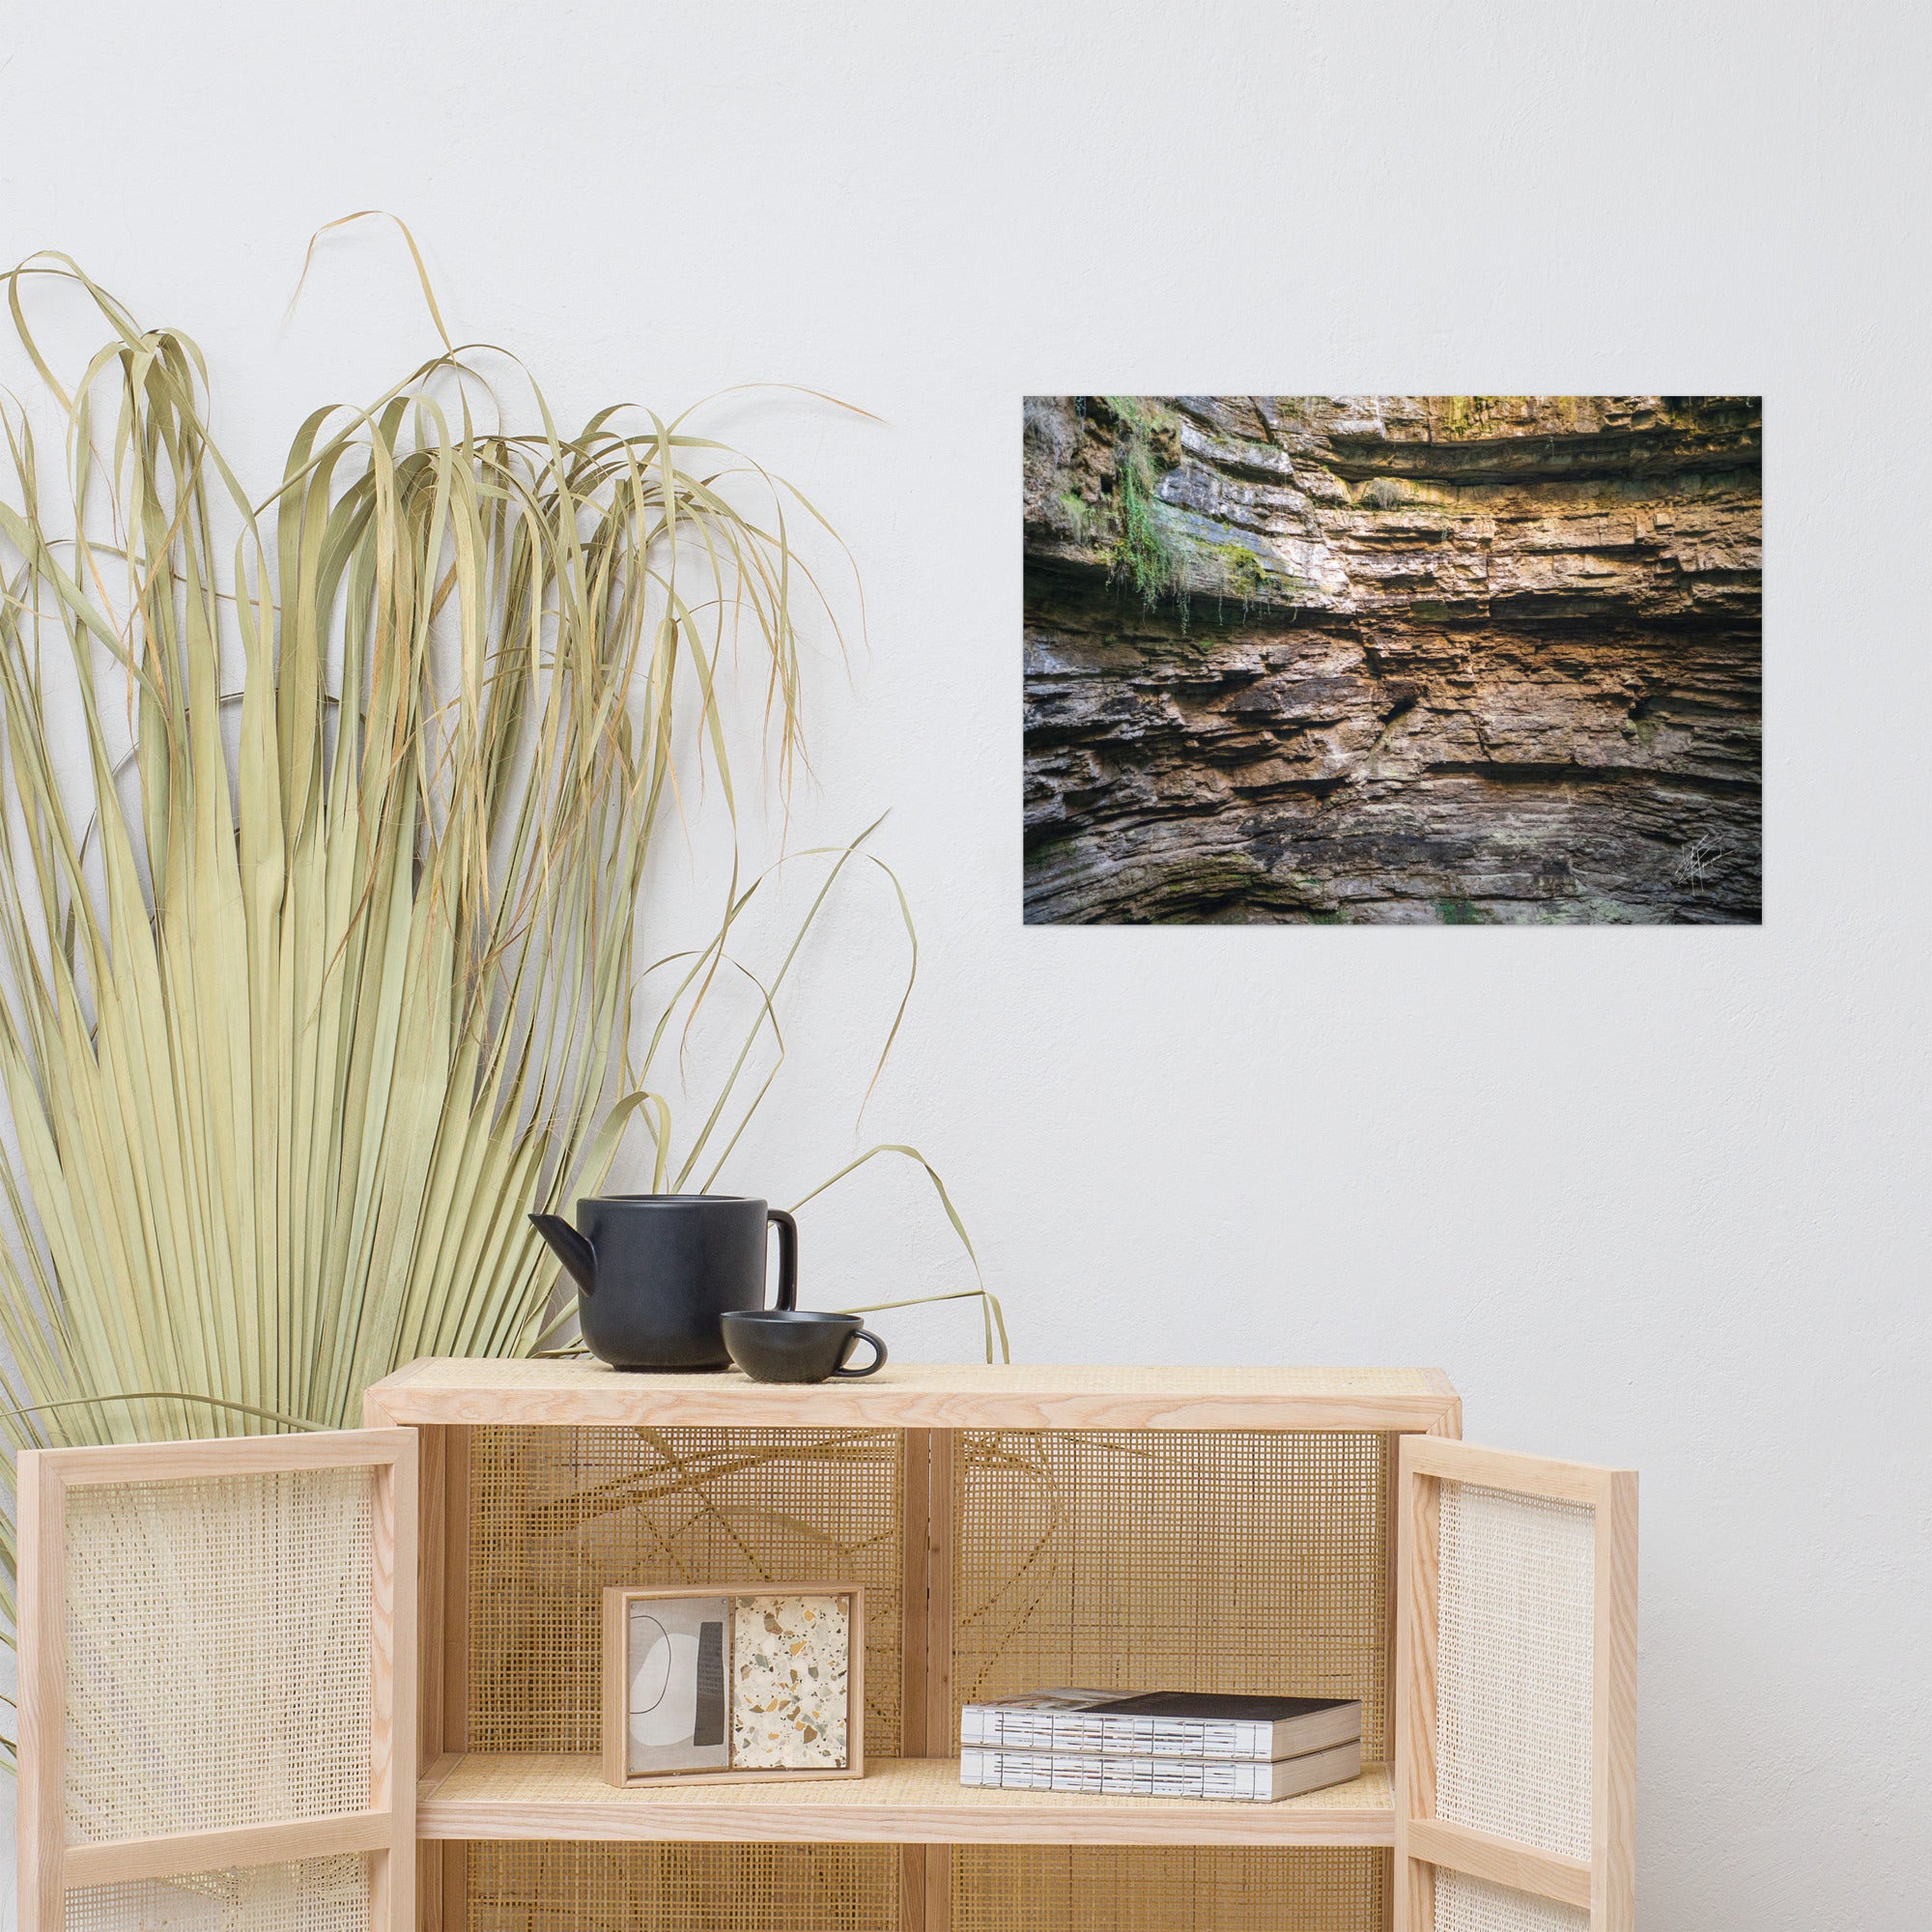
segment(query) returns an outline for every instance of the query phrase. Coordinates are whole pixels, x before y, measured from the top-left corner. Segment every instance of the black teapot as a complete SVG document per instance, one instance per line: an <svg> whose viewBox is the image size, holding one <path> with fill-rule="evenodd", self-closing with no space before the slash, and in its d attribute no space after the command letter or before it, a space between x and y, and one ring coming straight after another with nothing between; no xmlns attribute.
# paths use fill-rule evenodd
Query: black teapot
<svg viewBox="0 0 1932 1932"><path fill-rule="evenodd" d="M730 1365L720 1321L726 1312L759 1310L765 1303L768 1226L776 1225L780 1237L779 1310L797 1306L797 1235L792 1215L756 1199L705 1195L629 1195L580 1199L575 1229L557 1214L532 1213L528 1218L578 1284L580 1323L585 1346L596 1357L620 1370L719 1371Z"/></svg>

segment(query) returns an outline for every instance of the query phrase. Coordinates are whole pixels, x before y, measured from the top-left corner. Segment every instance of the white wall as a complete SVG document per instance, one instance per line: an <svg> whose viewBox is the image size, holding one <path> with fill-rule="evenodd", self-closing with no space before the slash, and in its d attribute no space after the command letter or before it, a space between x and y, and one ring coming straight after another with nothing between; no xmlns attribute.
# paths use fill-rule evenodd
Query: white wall
<svg viewBox="0 0 1932 1932"><path fill-rule="evenodd" d="M0 256L52 244L212 354L229 442L261 478L312 401L366 395L433 345L398 249L371 227L335 241L292 325L282 316L310 230L363 206L402 213L423 240L454 327L520 350L569 412L627 394L671 407L746 378L795 380L866 404L886 428L753 395L719 422L812 491L864 564L874 645L848 687L829 661L816 673L814 833L850 832L891 804L882 844L914 895L926 954L911 1028L866 1122L867 1135L918 1140L952 1179L1025 1354L1036 1359L1439 1362L1463 1388L1475 1439L1639 1465L1644 1483L1641 1892L1648 1928L1920 1927L1932 1857L1932 1525L1926 1294L1927 395L1922 16L1910 10L1741 5L968 6L327 5L93 3L15 12L0 51ZM1762 930L1024 930L1019 918L1018 399L1025 390L1764 391L1770 419L1767 923ZM821 1044L736 1179L785 1200L852 1149L853 1069L879 1033L894 930L887 902L855 895L814 959L794 1028ZM808 1279L825 1301L964 1280L915 1178L878 1174L807 1222ZM888 1331L912 1353L969 1353L977 1332L958 1309L901 1319Z"/></svg>

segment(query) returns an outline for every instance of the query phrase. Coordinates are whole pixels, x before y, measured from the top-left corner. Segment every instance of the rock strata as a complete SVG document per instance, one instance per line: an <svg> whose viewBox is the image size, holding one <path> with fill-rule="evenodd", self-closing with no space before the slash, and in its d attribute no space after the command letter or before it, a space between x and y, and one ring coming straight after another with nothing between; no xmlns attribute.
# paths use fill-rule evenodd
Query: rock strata
<svg viewBox="0 0 1932 1932"><path fill-rule="evenodd" d="M1754 397L1049 397L1025 405L1027 920L1049 923L1756 923L1761 897L1760 407Z"/></svg>

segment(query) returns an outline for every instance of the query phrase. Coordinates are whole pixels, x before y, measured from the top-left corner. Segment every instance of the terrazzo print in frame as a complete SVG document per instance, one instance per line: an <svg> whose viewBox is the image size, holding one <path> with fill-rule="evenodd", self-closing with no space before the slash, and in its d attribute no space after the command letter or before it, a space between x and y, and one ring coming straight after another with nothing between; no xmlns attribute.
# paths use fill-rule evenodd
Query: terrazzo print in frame
<svg viewBox="0 0 1932 1932"><path fill-rule="evenodd" d="M794 1778L856 1777L864 1775L864 1592L860 1586L836 1581L744 1590L709 1585L648 1587L607 1586L603 1593L602 1767L606 1780L620 1787L659 1780L783 1781Z"/></svg>
<svg viewBox="0 0 1932 1932"><path fill-rule="evenodd" d="M739 1598L734 1605L731 1696L732 1762L735 1768L844 1769L848 1759L849 1665L852 1647L848 1600L841 1596L772 1596Z"/></svg>

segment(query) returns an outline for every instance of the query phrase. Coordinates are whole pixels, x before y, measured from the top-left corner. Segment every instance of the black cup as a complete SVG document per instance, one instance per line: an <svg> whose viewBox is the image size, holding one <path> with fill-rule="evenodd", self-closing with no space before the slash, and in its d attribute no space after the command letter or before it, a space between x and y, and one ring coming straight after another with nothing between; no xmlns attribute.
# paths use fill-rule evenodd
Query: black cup
<svg viewBox="0 0 1932 1932"><path fill-rule="evenodd" d="M771 1309L728 1312L721 1317L724 1342L733 1362L748 1376L762 1382L813 1383L835 1377L861 1378L876 1372L887 1360L886 1345L875 1335L864 1328L858 1316L837 1313ZM859 1340L872 1344L874 1359L864 1369L843 1366Z"/></svg>

